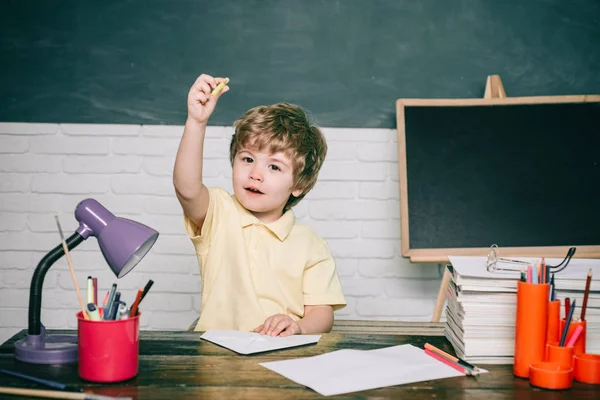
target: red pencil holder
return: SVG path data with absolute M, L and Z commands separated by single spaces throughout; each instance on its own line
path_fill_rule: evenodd
M 83 379 L 95 382 L 118 382 L 133 378 L 137 375 L 139 367 L 139 319 L 142 314 L 122 320 L 107 320 L 95 321 L 83 319 L 80 311 L 77 315 L 78 323 L 78 347 L 79 355 L 78 374 Z
M 574 354 L 577 355 L 586 353 L 586 321 L 571 321 L 568 331 L 566 340 L 564 341 L 566 346 L 567 341 L 571 336 L 577 327 L 582 325 L 583 329 L 580 335 L 576 341 L 574 347 Z M 560 331 L 562 335 L 566 323 L 566 320 L 563 318 L 560 322 Z
M 519 281 L 517 285 L 517 302 L 515 332 L 515 340 L 514 363 L 513 371 L 514 375 L 525 378 L 529 378 L 531 364 L 543 362 L 545 354 L 548 316 L 548 302 L 549 284 L 532 284 Z

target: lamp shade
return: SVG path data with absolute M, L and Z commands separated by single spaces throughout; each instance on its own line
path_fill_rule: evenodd
M 115 275 L 120 278 L 126 275 L 144 256 L 150 249 L 159 236 L 158 232 L 144 225 L 128 219 L 115 216 L 94 199 L 85 199 L 78 204 L 75 211 L 75 216 L 80 224 L 77 232 L 85 239 L 91 235 L 97 238 L 102 254 Z

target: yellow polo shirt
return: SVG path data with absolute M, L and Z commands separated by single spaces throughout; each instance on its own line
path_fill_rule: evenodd
M 309 227 L 296 222 L 293 212 L 289 210 L 279 219 L 271 223 L 263 223 L 242 206 L 234 196 L 219 188 L 209 188 L 209 208 L 201 231 L 191 220 L 184 216 L 186 232 L 194 244 L 200 265 L 202 292 L 201 315 L 195 330 L 200 331 L 211 329 L 228 329 L 250 331 L 260 325 L 270 316 L 276 314 L 286 314 L 296 320 L 303 318 L 305 305 L 332 305 L 336 310 L 346 305 L 337 274 L 334 261 L 324 240 Z

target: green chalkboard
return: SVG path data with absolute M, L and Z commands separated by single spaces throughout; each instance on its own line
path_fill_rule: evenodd
M 110 1 L 54 0 L 7 0 L 0 2 L 0 79 L 0 121 L 147 124 L 183 124 L 186 117 L 186 95 L 190 86 L 201 72 L 231 78 L 231 91 L 224 96 L 210 123 L 214 125 L 229 125 L 251 106 L 286 101 L 305 106 L 321 126 L 395 128 L 395 100 L 399 98 L 478 98 L 483 92 L 485 76 L 499 73 L 510 96 L 600 93 L 600 2 L 596 0 L 465 0 L 461 1 L 429 0 L 128 0 Z
M 600 256 L 600 96 L 588 96 L 455 100 L 398 100 L 399 158 L 401 185 L 403 255 L 445 261 L 449 255 L 474 254 L 484 255 L 492 244 L 511 249 L 511 254 L 517 253 L 549 257 L 553 247 L 557 257 L 562 257 L 569 246 L 577 246 L 577 256 Z

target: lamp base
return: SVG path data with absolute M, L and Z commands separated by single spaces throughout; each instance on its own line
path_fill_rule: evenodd
M 45 329 L 42 325 L 40 335 L 27 335 L 25 338 L 15 342 L 15 358 L 20 361 L 28 363 L 43 364 L 61 364 L 74 363 L 78 361 L 78 352 L 77 337 L 66 335 L 46 335 Z

